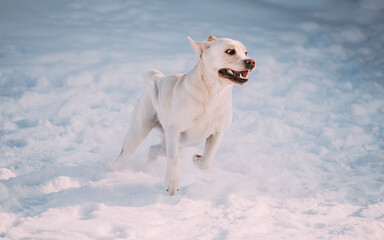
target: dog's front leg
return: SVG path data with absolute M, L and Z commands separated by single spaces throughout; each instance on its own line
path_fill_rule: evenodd
M 210 167 L 214 158 L 215 155 L 222 140 L 223 136 L 223 132 L 217 132 L 217 133 L 210 135 L 206 140 L 205 148 L 204 151 L 203 156 L 199 155 L 194 155 L 193 160 L 196 166 L 197 166 L 201 169 L 206 169 Z
M 174 195 L 179 189 L 180 179 L 180 164 L 179 160 L 178 155 L 179 148 L 178 148 L 180 132 L 177 128 L 173 126 L 170 126 L 165 129 L 166 146 L 167 154 L 167 170 L 165 182 L 168 191 L 170 195 Z

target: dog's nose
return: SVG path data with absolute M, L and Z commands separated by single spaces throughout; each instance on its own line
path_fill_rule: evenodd
M 247 69 L 253 69 L 255 66 L 255 61 L 252 59 L 248 59 L 244 60 L 244 63 Z

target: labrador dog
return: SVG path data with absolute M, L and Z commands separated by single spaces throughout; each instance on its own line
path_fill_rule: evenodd
M 131 125 L 123 143 L 123 147 L 119 156 L 112 164 L 113 170 L 121 170 L 127 160 L 134 152 L 138 146 L 152 129 L 158 129 L 162 135 L 162 141 L 158 144 L 150 146 L 148 160 L 152 161 L 161 156 L 167 156 L 167 170 L 165 179 L 166 189 L 170 195 L 174 195 L 179 189 L 180 181 L 180 170 L 179 151 L 186 147 L 198 145 L 201 141 L 205 140 L 205 149 L 202 155 L 193 155 L 193 163 L 202 170 L 210 167 L 226 130 L 232 121 L 232 91 L 233 85 L 244 85 L 248 80 L 248 75 L 255 67 L 255 61 L 247 57 L 247 51 L 243 44 L 238 41 L 226 38 L 217 38 L 209 35 L 208 41 L 197 42 L 188 37 L 190 44 L 199 58 L 197 65 L 189 72 L 185 74 L 174 74 L 166 76 L 158 71 L 151 71 L 146 74 L 146 90 L 136 105 L 133 112 Z

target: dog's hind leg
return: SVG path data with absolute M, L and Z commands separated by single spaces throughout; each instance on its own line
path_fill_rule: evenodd
M 164 139 L 161 143 L 150 146 L 148 156 L 148 162 L 153 162 L 160 156 L 166 157 L 166 152 L 165 141 Z
M 165 145 L 165 139 L 164 132 L 163 128 L 160 127 L 160 128 L 162 135 L 162 139 L 160 143 L 158 144 L 153 145 L 149 147 L 148 158 L 148 162 L 152 162 L 156 161 L 157 158 L 161 156 L 164 157 L 167 155 L 167 151 Z
M 130 158 L 137 148 L 147 135 L 155 126 L 157 122 L 156 119 L 156 114 L 153 108 L 150 100 L 148 96 L 144 95 L 140 99 L 133 112 L 132 121 L 128 132 L 125 138 L 121 152 L 117 159 L 113 162 L 111 166 L 112 170 L 122 170 L 127 160 Z

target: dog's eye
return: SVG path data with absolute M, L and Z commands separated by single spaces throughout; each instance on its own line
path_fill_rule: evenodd
M 230 55 L 233 55 L 237 52 L 233 49 L 229 49 L 225 51 L 226 53 Z
M 246 57 L 248 53 L 249 52 L 245 52 Z

